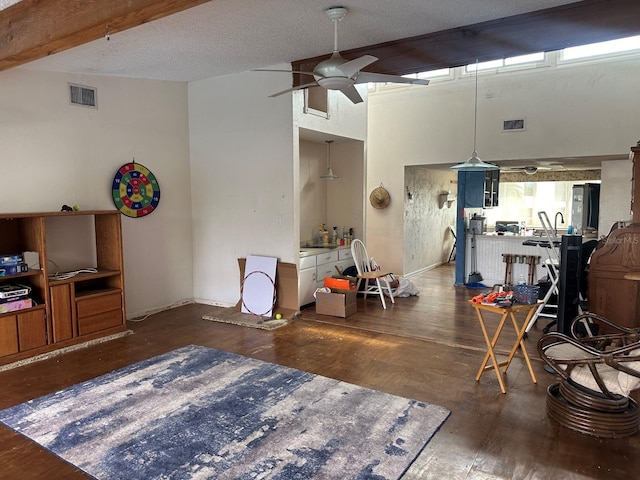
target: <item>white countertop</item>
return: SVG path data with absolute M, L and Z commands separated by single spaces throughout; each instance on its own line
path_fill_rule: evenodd
M 527 240 L 536 240 L 547 241 L 548 239 L 546 235 L 519 235 L 510 233 L 506 233 L 501 235 L 492 232 L 474 236 L 478 239 L 489 239 L 512 240 L 524 241 Z M 590 234 L 586 235 L 582 235 L 584 240 L 597 238 L 597 234 Z M 558 233 L 559 240 L 563 235 L 567 235 L 566 229 L 565 231 L 559 230 Z M 470 233 L 466 234 L 470 237 Z
M 334 250 L 350 249 L 350 245 L 341 245 L 331 244 L 320 247 L 300 247 L 299 254 L 301 258 L 307 256 L 320 254 L 328 252 Z

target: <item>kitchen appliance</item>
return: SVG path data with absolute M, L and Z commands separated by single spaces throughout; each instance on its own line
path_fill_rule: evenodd
M 472 234 L 479 235 L 486 233 L 486 221 L 485 217 L 479 216 L 478 214 L 474 214 L 469 220 L 469 229 Z
M 572 188 L 572 195 L 571 218 L 570 224 L 574 229 L 575 233 L 580 234 L 598 230 L 599 210 L 600 184 L 592 183 L 586 183 L 582 185 L 574 185 Z

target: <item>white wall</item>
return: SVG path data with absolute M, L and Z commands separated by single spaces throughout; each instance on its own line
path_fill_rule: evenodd
M 406 191 L 404 197 L 404 254 L 403 271 L 406 276 L 447 262 L 455 240 L 449 229 L 450 226 L 455 228 L 456 214 L 456 202 L 450 203 L 441 201 L 440 196 L 443 192 L 457 193 L 457 173 L 453 171 L 434 170 L 418 166 L 407 166 L 405 170 L 405 186 L 411 194 L 410 200 Z
M 364 188 L 364 141 L 351 141 L 334 144 L 332 148 L 332 156 L 335 151 L 336 162 L 332 162 L 334 173 L 340 178 L 326 182 L 327 194 L 327 227 L 338 226 L 338 235 L 342 237 L 342 228 L 348 229 L 353 228 L 355 238 L 364 238 L 364 210 L 363 199 L 365 195 Z
M 268 94 L 287 88 L 288 76 L 247 73 L 189 83 L 189 111 L 193 232 L 194 276 L 194 296 L 199 301 L 233 306 L 240 298 L 240 278 L 237 259 L 249 255 L 259 255 L 276 257 L 285 262 L 297 262 L 299 227 L 294 218 L 294 174 L 298 175 L 297 156 L 294 163 L 294 139 L 291 95 L 269 98 Z
M 358 104 L 354 104 L 338 91 L 328 91 L 328 118 L 312 114 L 304 114 L 304 91 L 295 92 L 293 96 L 293 119 L 295 127 L 356 140 L 366 140 L 367 136 L 368 93 L 366 85 L 357 85 L 358 90 L 364 101 Z
M 631 221 L 632 168 L 633 164 L 630 160 L 604 161 L 601 176 L 600 207 L 599 216 L 599 236 L 607 235 L 612 225 L 618 221 Z
M 368 93 L 366 85 L 357 85 L 358 90 L 364 101 L 355 105 L 339 91 L 328 91 L 328 116 L 323 117 L 314 114 L 304 113 L 304 91 L 294 92 L 293 99 L 294 146 L 294 158 L 297 162 L 295 168 L 294 192 L 301 193 L 304 186 L 300 182 L 299 159 L 301 138 L 309 140 L 310 134 L 314 142 L 321 142 L 328 136 L 340 137 L 340 146 L 336 143 L 332 148 L 338 155 L 342 151 L 356 154 L 363 162 L 359 165 L 351 164 L 346 173 L 350 174 L 351 182 L 350 186 L 345 186 L 345 182 L 336 182 L 328 185 L 329 196 L 342 198 L 352 201 L 357 191 L 364 191 L 366 173 L 366 147 L 367 131 Z M 332 206 L 328 203 L 327 222 L 338 226 L 351 221 L 357 236 L 364 239 L 364 199 L 361 195 L 358 200 L 361 208 L 357 207 L 347 215 L 341 214 L 334 216 L 332 212 Z M 302 240 L 307 240 L 305 231 L 309 228 L 305 226 L 301 234 L 301 225 L 311 221 L 302 217 L 300 202 L 296 200 L 295 205 L 296 239 L 297 244 Z M 335 189 L 351 189 L 350 193 L 335 195 Z M 353 169 L 362 169 L 361 178 L 357 179 L 358 173 Z M 342 169 L 341 164 L 335 163 L 338 170 Z M 345 144 L 341 144 L 343 140 L 347 140 Z
M 2 212 L 59 211 L 63 204 L 77 204 L 82 210 L 115 209 L 111 194 L 111 186 L 117 169 L 134 158 L 153 172 L 162 188 L 159 208 L 148 216 L 136 220 L 122 216 L 127 316 L 129 317 L 192 297 L 192 267 L 187 104 L 187 89 L 184 83 L 47 73 L 19 68 L 0 72 L 0 156 L 5 174 L 0 196 Z M 98 109 L 69 105 L 68 82 L 97 87 Z
M 331 149 L 332 172 L 340 178 L 329 180 L 321 178 L 327 171 L 327 144 L 300 140 L 300 237 L 302 242 L 317 240 L 319 223 L 325 223 L 330 232 L 333 226 L 338 226 L 338 235 L 342 236 L 343 229 L 353 228 L 355 236 L 362 238 L 364 231 L 363 205 L 364 169 L 364 143 L 360 141 L 343 141 L 332 144 Z
M 327 222 L 327 180 L 321 178 L 327 171 L 326 163 L 327 151 L 326 144 L 300 140 L 299 145 L 300 167 L 300 238 L 301 242 L 314 241 L 318 239 L 319 224 Z
M 512 159 L 543 158 L 626 154 L 637 141 L 638 105 L 637 79 L 640 75 L 640 60 L 634 59 L 530 70 L 508 74 L 480 74 L 478 84 L 478 154 L 485 162 Z M 369 94 L 369 109 L 367 191 L 383 182 L 391 194 L 391 205 L 384 211 L 375 211 L 368 206 L 366 231 L 369 251 L 376 251 L 381 263 L 394 271 L 402 272 L 404 252 L 398 246 L 403 229 L 404 203 L 396 200 L 402 197 L 404 186 L 404 165 L 427 165 L 463 162 L 470 156 L 473 146 L 474 77 L 465 79 L 443 82 L 433 81 L 430 86 L 393 87 Z M 525 117 L 527 123 L 525 132 L 501 132 L 502 120 Z

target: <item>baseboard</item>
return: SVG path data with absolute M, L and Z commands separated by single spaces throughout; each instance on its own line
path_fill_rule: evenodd
M 445 263 L 441 262 L 423 268 L 403 275 L 405 278 L 409 278 L 434 269 L 444 264 Z
M 122 332 L 94 339 L 84 342 L 65 347 L 45 353 L 4 365 L 0 366 L 0 372 L 6 370 L 15 368 L 54 357 L 77 350 L 86 348 L 98 344 L 113 340 L 128 335 L 133 334 L 133 330 L 127 330 Z
M 201 303 L 192 298 L 177 301 L 172 304 L 159 307 L 144 312 L 127 315 L 127 321 L 134 321 L 132 322 L 140 321 L 145 319 L 149 316 L 163 311 L 181 306 L 190 304 L 195 303 Z

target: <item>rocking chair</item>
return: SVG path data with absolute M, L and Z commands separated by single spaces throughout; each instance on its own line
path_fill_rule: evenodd
M 622 327 L 592 312 L 577 316 L 571 323 L 571 336 L 555 332 L 542 336 L 538 343 L 538 350 L 541 357 L 560 378 L 560 382 L 550 385 L 547 391 L 547 414 L 554 421 L 565 427 L 581 433 L 603 438 L 614 438 L 630 436 L 638 432 L 640 425 L 640 416 L 637 402 L 629 396 L 630 392 L 640 387 L 640 330 Z

